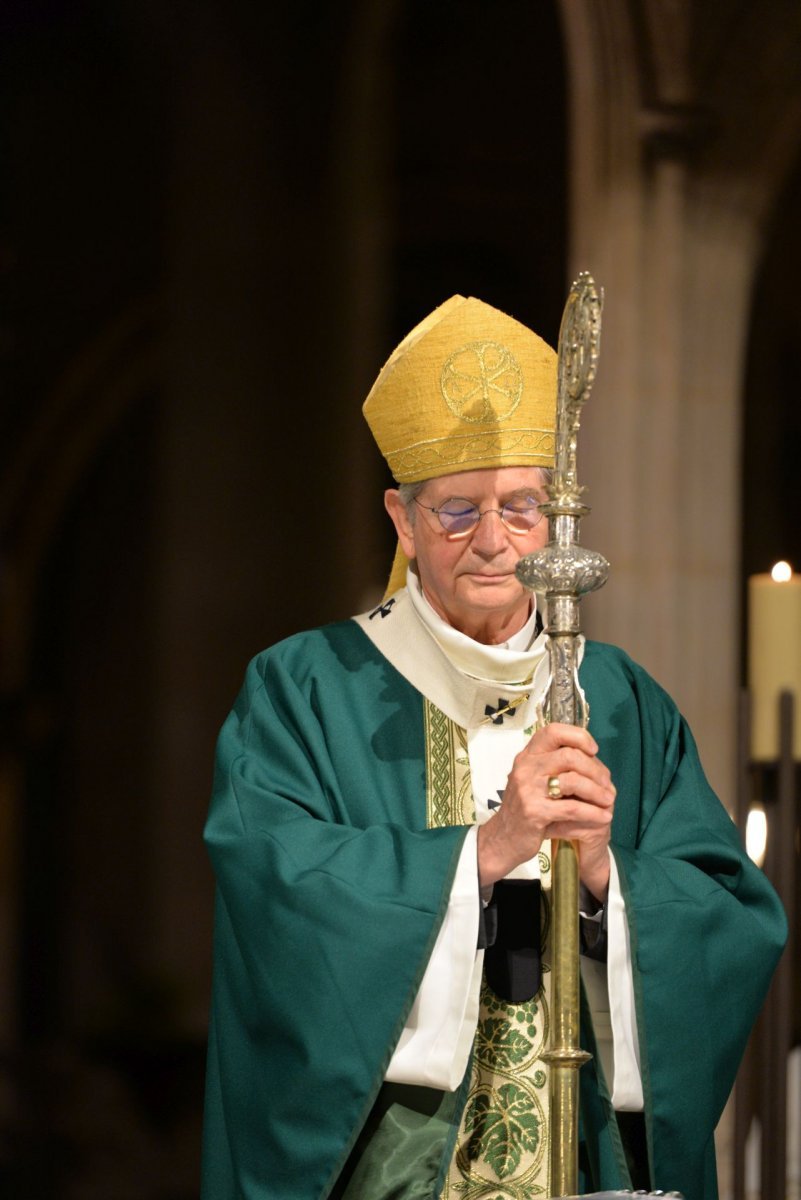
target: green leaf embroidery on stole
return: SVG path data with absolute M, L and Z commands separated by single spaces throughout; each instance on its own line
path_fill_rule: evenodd
M 496 996 L 484 981 L 482 987 L 478 1025 L 474 1045 L 472 1079 L 453 1159 L 440 1200 L 528 1200 L 549 1195 L 549 1141 L 547 1072 L 540 1056 L 548 1044 L 550 975 L 546 951 L 543 957 L 543 986 L 533 999 L 515 1006 Z M 425 705 L 427 814 L 428 827 L 474 823 L 475 807 L 471 786 L 466 734 L 428 700 Z M 538 855 L 544 890 L 550 886 L 550 855 L 544 850 Z M 542 906 L 543 941 L 550 922 L 546 889 Z
M 477 1033 L 482 1042 L 485 1055 L 500 1067 L 509 1068 L 518 1064 L 526 1058 L 531 1049 L 531 1042 L 505 1018 L 488 1018 L 479 1022 Z
M 512 1083 L 506 1083 L 498 1089 L 494 1096 L 488 1091 L 478 1091 L 468 1106 L 465 1123 L 472 1129 L 468 1154 L 472 1160 L 483 1156 L 492 1167 L 499 1179 L 506 1179 L 519 1167 L 524 1149 L 534 1154 L 539 1146 L 541 1130 L 539 1121 L 531 1109 L 527 1093 Z

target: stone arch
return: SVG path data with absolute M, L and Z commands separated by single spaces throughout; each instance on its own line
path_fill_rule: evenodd
M 797 74 L 801 13 L 781 1 L 739 6 L 736 22 L 720 8 L 638 3 L 624 5 L 562 0 L 561 9 L 570 66 L 571 267 L 592 270 L 607 292 L 598 394 L 587 411 L 581 461 L 596 511 L 587 526 L 588 544 L 597 545 L 612 561 L 611 586 L 587 607 L 587 624 L 593 635 L 625 645 L 676 697 L 696 731 L 712 781 L 725 798 L 732 795 L 739 636 L 740 448 L 744 361 L 753 282 L 765 223 L 801 137 L 801 86 Z

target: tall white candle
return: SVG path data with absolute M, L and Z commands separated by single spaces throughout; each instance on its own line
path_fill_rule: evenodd
M 751 576 L 749 580 L 748 677 L 752 708 L 751 755 L 756 760 L 774 759 L 778 753 L 778 698 L 782 690 L 793 691 L 795 699 L 794 742 L 794 758 L 801 758 L 801 575 L 792 573 L 787 564 L 777 564 L 771 573 Z

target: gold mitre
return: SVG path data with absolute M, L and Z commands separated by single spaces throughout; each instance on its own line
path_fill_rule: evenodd
M 555 454 L 555 419 L 557 384 L 557 355 L 542 339 L 519 322 L 479 300 L 454 295 L 418 324 L 403 340 L 384 365 L 363 406 L 364 415 L 396 481 L 413 482 L 472 469 L 511 466 L 553 466 Z

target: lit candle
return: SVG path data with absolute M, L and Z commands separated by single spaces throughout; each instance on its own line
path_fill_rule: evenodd
M 756 760 L 775 759 L 778 754 L 778 699 L 781 691 L 788 690 L 795 694 L 794 734 L 794 758 L 801 758 L 801 575 L 794 574 L 787 563 L 777 563 L 770 574 L 759 574 L 749 578 L 748 680 L 751 697 L 751 755 Z
M 763 867 L 767 845 L 767 820 L 764 808 L 761 804 L 753 804 L 748 813 L 745 834 L 745 841 L 747 854 L 758 867 Z

